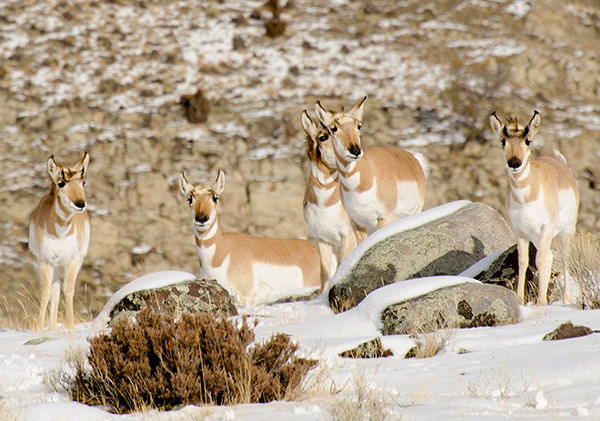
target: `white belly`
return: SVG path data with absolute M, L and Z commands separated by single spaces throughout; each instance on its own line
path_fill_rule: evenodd
M 509 204 L 508 213 L 512 224 L 515 229 L 521 232 L 538 247 L 540 243 L 542 230 L 554 222 L 554 227 L 553 236 L 563 233 L 566 234 L 571 234 L 574 228 L 575 222 L 577 217 L 576 212 L 576 200 L 573 191 L 569 190 L 560 190 L 558 200 L 558 209 L 556 221 L 552 221 L 552 216 L 544 204 L 544 196 L 542 191 L 537 200 L 528 203 L 522 204 L 513 201 L 512 197 L 509 198 Z
M 315 204 L 307 203 L 304 212 L 305 219 L 309 229 L 310 235 L 314 240 L 327 243 L 340 248 L 342 238 L 353 234 L 347 214 L 340 200 L 336 205 L 328 207 L 321 207 Z
M 254 286 L 254 297 L 250 300 L 256 303 L 265 302 L 268 298 L 286 293 L 295 290 L 299 289 L 304 287 L 304 281 L 301 269 L 295 266 L 278 266 L 257 262 L 253 264 Z

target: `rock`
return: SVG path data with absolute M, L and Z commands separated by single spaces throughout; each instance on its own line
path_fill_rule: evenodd
M 386 358 L 394 354 L 389 350 L 384 350 L 382 346 L 380 338 L 375 338 L 371 340 L 363 343 L 359 345 L 355 348 L 351 350 L 345 351 L 339 354 L 340 357 L 347 358 Z
M 285 294 L 284 296 L 274 297 L 267 302 L 268 305 L 291 303 L 303 301 L 308 301 L 318 297 L 321 293 L 320 287 L 316 287 L 312 288 L 304 288 L 298 291 L 294 291 L 289 294 Z
M 543 338 L 544 341 L 559 340 L 573 338 L 589 335 L 595 332 L 590 328 L 585 326 L 573 325 L 571 321 L 567 321 L 563 323 L 553 331 L 545 335 Z
M 515 293 L 505 288 L 496 286 L 476 283 L 466 283 L 436 290 L 427 294 L 407 301 L 392 305 L 383 311 L 382 316 L 383 328 L 381 332 L 385 335 L 408 334 L 416 334 L 430 332 L 443 328 L 466 328 L 488 326 L 496 326 L 516 323 L 519 318 L 519 300 Z
M 232 41 L 233 50 L 237 51 L 240 50 L 244 50 L 246 49 L 246 45 L 243 37 L 239 35 L 235 35 Z
M 124 318 L 131 319 L 140 311 L 145 308 L 149 308 L 153 311 L 173 317 L 178 317 L 185 313 L 209 312 L 214 314 L 228 316 L 237 315 L 237 311 L 228 292 L 214 280 L 202 279 L 196 279 L 174 283 L 165 287 L 141 290 L 128 294 L 117 303 L 110 312 L 110 318 L 109 325 L 113 325 L 118 321 Z
M 490 264 L 488 268 L 476 274 L 470 269 L 463 275 L 472 277 L 482 282 L 501 286 L 516 291 L 516 287 L 518 279 L 518 251 L 516 245 L 511 245 Z M 530 242 L 529 255 L 529 265 L 526 272 L 525 295 L 526 301 L 536 302 L 537 298 L 537 268 L 535 264 L 536 255 L 537 251 L 534 245 Z M 562 269 L 559 269 L 562 265 L 560 257 L 557 253 L 553 251 L 554 255 L 551 279 L 548 291 L 548 298 L 552 298 L 555 289 L 555 285 L 554 281 Z
M 339 267 L 329 292 L 329 302 L 334 311 L 344 311 L 357 305 L 369 293 L 375 289 L 385 285 L 410 279 L 442 275 L 457 275 L 488 255 L 514 244 L 514 237 L 509 227 L 501 216 L 486 204 L 465 202 L 451 203 L 401 220 L 378 231 L 364 241 Z M 426 221 L 415 227 L 411 226 L 413 220 L 422 220 Z M 401 230 L 386 237 L 387 233 Z M 404 225 L 411 228 L 402 230 Z M 354 258 L 362 252 L 362 256 Z

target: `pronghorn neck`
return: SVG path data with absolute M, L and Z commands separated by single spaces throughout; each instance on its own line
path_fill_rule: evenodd
M 54 236 L 60 238 L 73 234 L 74 230 L 73 216 L 76 214 L 70 207 L 64 204 L 61 199 L 56 187 L 53 183 L 49 194 L 52 201 L 52 205 L 48 210 L 45 220 L 45 231 L 49 234 Z
M 331 189 L 337 187 L 337 169 L 332 169 L 327 166 L 326 163 L 321 160 L 315 161 L 311 161 L 311 178 L 313 179 L 313 183 L 317 188 L 324 189 Z
M 530 159 L 529 157 L 518 172 L 514 172 L 507 168 L 507 172 L 508 174 L 510 191 L 513 199 L 520 203 L 528 202 L 530 197 L 534 190 L 532 187 L 533 178 L 531 173 L 532 169 Z
M 204 269 L 209 269 L 217 266 L 214 261 L 217 249 L 219 247 L 219 254 L 224 254 L 220 252 L 223 252 L 228 255 L 230 253 L 226 250 L 222 250 L 224 246 L 224 241 L 223 243 L 224 236 L 220 228 L 217 217 L 213 225 L 206 231 L 199 231 L 195 226 L 194 228 L 196 247 L 200 263 L 200 267 Z

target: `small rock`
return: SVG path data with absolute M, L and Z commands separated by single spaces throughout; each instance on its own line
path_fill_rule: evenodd
M 363 343 L 359 345 L 355 348 L 350 350 L 345 351 L 339 354 L 340 357 L 347 358 L 360 358 L 364 359 L 377 358 L 386 358 L 394 354 L 389 350 L 384 350 L 382 346 L 380 338 L 374 338 L 374 339 Z
M 232 41 L 234 51 L 242 50 L 246 49 L 245 41 L 244 40 L 242 36 L 238 35 L 235 35 Z
M 545 335 L 543 338 L 544 341 L 559 340 L 573 338 L 589 335 L 595 332 L 590 328 L 585 326 L 573 325 L 571 321 L 567 321 L 563 323 L 553 331 Z
M 180 105 L 183 107 L 185 116 L 190 123 L 202 123 L 207 121 L 211 108 L 210 103 L 205 96 L 202 90 L 198 89 L 196 93 L 192 95 L 185 95 L 180 98 Z

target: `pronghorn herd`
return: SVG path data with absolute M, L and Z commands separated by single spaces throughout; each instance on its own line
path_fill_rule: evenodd
M 420 212 L 424 205 L 429 167 L 426 156 L 392 147 L 362 146 L 361 134 L 363 110 L 366 101 L 366 96 L 350 111 L 325 109 L 318 100 L 315 106 L 316 120 L 311 119 L 306 110 L 301 113 L 301 122 L 306 135 L 306 152 L 310 166 L 303 207 L 311 241 L 299 239 L 280 239 L 257 237 L 240 233 L 222 233 L 218 219 L 219 199 L 225 188 L 225 174 L 220 169 L 213 185 L 191 184 L 182 170 L 179 176 L 179 187 L 189 206 L 201 276 L 215 279 L 242 304 L 262 302 L 274 296 L 305 287 L 319 286 L 323 292 L 340 262 L 368 235 L 400 218 Z M 539 305 L 547 304 L 546 296 L 552 262 L 551 241 L 557 234 L 565 243 L 575 231 L 579 202 L 577 184 L 563 156 L 556 150 L 554 158 L 531 159 L 530 147 L 532 139 L 539 129 L 541 118 L 537 110 L 526 127 L 520 127 L 515 118 L 509 118 L 505 126 L 493 112 L 490 117 L 492 129 L 501 141 L 510 187 L 507 202 L 507 211 L 518 241 L 519 269 L 517 293 L 522 303 L 524 299 L 524 278 L 528 263 L 528 245 L 531 240 L 539 250 L 536 261 L 539 271 Z M 50 301 L 50 329 L 56 329 L 61 275 L 65 300 L 66 328 L 74 326 L 73 299 L 76 278 L 89 245 L 90 231 L 84 188 L 90 156 L 87 151 L 74 167 L 57 163 L 52 155 L 47 162 L 47 171 L 52 181 L 49 192 L 42 198 L 31 217 L 29 245 L 38 260 L 42 294 L 36 328 L 39 332 L 45 327 L 47 306 Z M 567 271 L 565 267 L 565 302 L 571 301 Z

